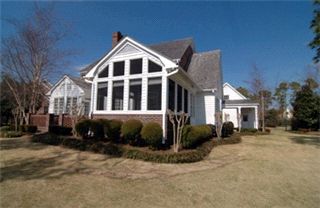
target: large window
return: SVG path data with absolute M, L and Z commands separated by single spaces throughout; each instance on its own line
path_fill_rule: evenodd
M 108 77 L 109 70 L 109 66 L 108 65 L 98 74 L 98 78 Z
M 177 112 L 180 112 L 182 109 L 182 87 L 179 85 L 177 85 Z
M 54 98 L 54 114 L 58 114 L 58 103 L 59 99 L 58 98 Z
M 58 114 L 63 113 L 64 103 L 64 98 L 62 97 L 60 98 L 59 99 L 58 110 Z
M 134 80 L 130 80 L 129 93 L 129 110 L 141 110 L 141 98 L 142 80 L 140 79 L 136 79 Z
M 168 106 L 169 104 L 168 108 L 172 111 L 176 110 L 175 109 L 175 82 L 169 79 L 169 102 Z
M 123 76 L 124 74 L 124 70 L 125 62 L 123 61 L 119 62 L 116 62 L 114 63 L 113 76 Z
M 137 59 L 133 60 L 130 60 L 130 74 L 141 74 L 142 72 L 142 59 Z
M 77 97 L 67 97 L 66 107 L 66 111 L 65 113 L 71 114 L 76 113 L 72 111 L 78 110 L 75 108 L 79 107 L 77 105 Z
M 149 78 L 148 83 L 148 110 L 161 110 L 161 101 L 162 95 L 161 96 L 162 88 L 161 82 L 162 84 L 161 78 Z
M 148 72 L 150 73 L 154 72 L 158 72 L 162 71 L 162 67 L 159 65 L 149 60 L 148 63 Z
M 185 88 L 184 91 L 184 112 L 187 113 L 188 113 L 188 106 L 189 108 L 188 103 L 188 92 Z
M 123 110 L 123 93 L 124 85 L 124 81 L 116 81 L 114 82 L 113 83 L 113 88 L 112 105 L 112 110 Z
M 98 83 L 97 100 L 97 110 L 105 110 L 107 109 L 107 105 L 108 89 L 108 83 L 106 82 L 100 82 L 102 83 Z

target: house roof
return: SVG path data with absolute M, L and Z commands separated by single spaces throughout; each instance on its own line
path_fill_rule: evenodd
M 258 105 L 258 103 L 254 101 L 250 100 L 225 100 L 225 104 L 228 105 L 228 104 L 233 105 L 240 105 L 245 104 Z
M 221 78 L 220 55 L 220 50 L 216 50 L 212 51 L 199 53 L 194 53 L 191 60 L 190 64 L 187 70 L 187 72 L 193 80 L 196 83 L 203 89 L 211 89 L 218 88 L 220 83 Z
M 86 98 L 90 98 L 91 92 L 91 84 L 85 81 L 84 79 L 76 77 L 70 76 L 68 76 L 72 81 L 84 91 L 85 95 Z
M 156 44 L 147 45 L 147 47 L 164 55 L 172 59 L 181 59 L 186 50 L 189 46 L 193 47 L 193 39 L 191 38 L 186 38 L 182 39 L 164 42 Z

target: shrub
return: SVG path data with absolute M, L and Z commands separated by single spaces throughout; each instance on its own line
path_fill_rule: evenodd
M 212 138 L 213 134 L 212 133 L 212 128 L 208 125 L 198 125 L 194 126 L 188 125 L 184 127 L 182 134 L 182 147 L 188 149 L 194 148 L 205 141 L 206 141 L 211 138 Z
M 222 126 L 222 132 L 221 130 L 222 137 L 227 137 L 233 134 L 234 130 L 234 124 L 232 122 L 228 121 L 229 122 L 224 122 Z
M 111 119 L 108 125 L 108 128 L 106 128 L 106 133 L 108 138 L 115 142 L 120 142 L 121 129 L 121 125 L 122 127 L 123 122 L 119 120 L 113 119 L 112 121 Z
M 59 135 L 71 135 L 72 129 L 71 127 L 55 126 L 49 126 L 49 133 L 51 133 Z
M 9 126 L 3 126 L 1 127 L 0 128 L 1 133 L 2 132 L 6 131 L 10 131 L 11 129 L 11 127 Z
M 107 137 L 107 131 L 109 130 L 107 130 L 109 127 L 110 120 L 106 119 L 98 119 L 97 121 L 102 125 L 104 133 L 104 136 Z
M 86 119 L 77 123 L 75 127 L 77 133 L 84 139 L 92 138 L 99 139 L 103 139 L 104 137 L 104 131 L 103 126 L 99 121 L 95 120 Z
M 250 133 L 254 133 L 258 132 L 258 129 L 252 128 L 243 128 L 242 127 L 241 132 L 248 133 L 246 132 Z
M 131 144 L 136 144 L 139 142 L 140 138 L 140 132 L 143 126 L 142 122 L 138 120 L 132 119 L 129 120 L 125 122 L 124 122 L 121 128 L 121 133 L 125 141 L 129 142 Z
M 217 137 L 216 128 L 216 126 L 212 124 L 207 124 L 207 126 L 209 126 L 211 130 L 211 134 L 213 134 L 210 136 L 214 137 Z
M 19 127 L 19 131 L 23 132 L 32 133 L 36 133 L 37 129 L 37 126 L 33 125 L 20 125 Z
M 141 136 L 144 141 L 149 145 L 149 148 L 154 149 L 160 149 L 161 147 L 163 136 L 163 131 L 161 126 L 157 123 L 153 122 L 148 122 L 150 123 L 145 124 L 142 129 L 141 132 Z
M 19 132 L 15 131 L 0 131 L 0 137 L 6 138 L 21 137 L 23 135 L 22 132 L 18 131 Z

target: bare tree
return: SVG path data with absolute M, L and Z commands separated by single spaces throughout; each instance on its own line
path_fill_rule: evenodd
M 83 117 L 84 119 L 84 107 L 85 109 L 84 103 L 80 103 L 73 105 L 71 108 L 71 115 L 70 115 L 72 122 L 72 134 L 75 136 L 77 136 L 76 125 Z
M 187 113 L 181 111 L 180 113 L 176 114 L 175 113 L 168 109 L 167 112 L 169 119 L 173 126 L 173 148 L 174 152 L 178 152 L 181 146 L 182 138 L 182 132 L 185 125 L 188 120 L 189 116 Z
M 249 84 L 249 91 L 250 89 L 252 95 L 252 99 L 257 101 L 258 103 L 259 101 L 259 108 L 258 108 L 261 121 L 261 125 L 263 133 L 265 130 L 265 111 L 268 107 L 268 105 L 271 101 L 271 92 L 267 90 L 267 89 L 264 76 L 261 70 L 254 63 L 252 70 L 250 74 L 250 80 L 246 82 Z
M 60 49 L 59 45 L 68 33 L 67 28 L 53 15 L 53 7 L 41 8 L 35 4 L 33 15 L 30 18 L 23 21 L 8 20 L 7 22 L 11 24 L 16 31 L 13 35 L 2 39 L 1 60 L 2 72 L 4 76 L 4 80 L 8 86 L 15 99 L 15 104 L 20 113 L 20 120 L 28 124 L 28 113 L 36 113 L 37 107 L 40 99 L 44 96 L 42 88 L 42 81 L 50 76 L 55 71 L 64 65 L 65 56 L 70 54 L 69 52 Z

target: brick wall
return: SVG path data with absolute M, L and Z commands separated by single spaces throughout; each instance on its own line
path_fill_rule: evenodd
M 39 130 L 47 131 L 48 129 L 50 117 L 50 115 L 48 114 L 44 115 L 30 115 L 30 122 L 28 122 L 32 125 L 36 125 L 37 126 Z
M 162 127 L 162 115 L 153 115 L 143 114 L 125 115 L 120 114 L 116 115 L 93 115 L 93 118 L 96 119 L 116 119 L 124 121 L 131 119 L 135 119 L 139 120 L 143 123 L 151 122 L 155 122 L 161 125 Z

